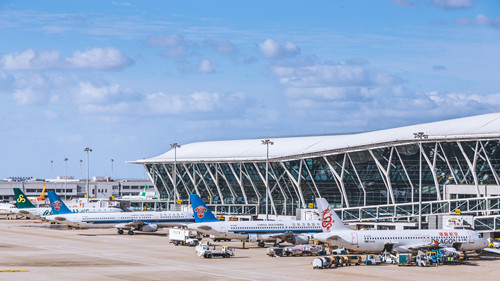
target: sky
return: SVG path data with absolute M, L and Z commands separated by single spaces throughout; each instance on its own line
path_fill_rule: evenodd
M 86 147 L 90 147 L 90 176 L 113 176 L 117 178 L 146 178 L 143 167 L 125 162 L 161 155 L 170 149 L 170 143 L 188 144 L 192 142 L 362 132 L 489 113 L 500 112 L 500 0 L 399 0 L 233 1 L 9 1 L 1 0 L 0 8 L 0 178 L 13 177 L 53 178 L 59 176 L 86 177 Z

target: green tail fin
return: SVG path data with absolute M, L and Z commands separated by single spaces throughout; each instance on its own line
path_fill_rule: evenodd
M 22 191 L 18 188 L 14 188 L 14 192 L 16 201 L 16 205 L 18 209 L 29 208 L 36 208 L 29 200 Z

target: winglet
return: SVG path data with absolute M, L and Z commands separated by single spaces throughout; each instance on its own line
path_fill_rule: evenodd
M 196 223 L 211 222 L 215 222 L 219 221 L 213 214 L 206 205 L 201 199 L 199 195 L 195 194 L 190 194 L 190 198 L 193 210 L 195 221 Z
M 18 188 L 13 188 L 14 192 L 16 201 L 16 205 L 18 209 L 36 208 L 37 207 L 33 205 L 23 192 Z
M 69 209 L 54 191 L 48 191 L 48 194 L 53 215 L 57 215 L 68 214 L 72 213 Z
M 342 221 L 333 210 L 325 198 L 316 198 L 317 206 L 320 213 L 322 227 L 323 231 L 327 232 L 335 230 L 347 230 L 350 228 L 348 228 L 344 225 Z

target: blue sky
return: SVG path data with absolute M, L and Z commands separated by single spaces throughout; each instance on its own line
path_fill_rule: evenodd
M 50 161 L 54 161 L 53 176 L 64 175 L 64 158 L 68 158 L 68 175 L 80 177 L 80 159 L 84 160 L 83 173 L 85 178 L 85 147 L 91 147 L 90 176 L 111 176 L 111 159 L 114 159 L 114 177 L 143 178 L 143 167 L 124 162 L 159 155 L 170 149 L 169 144 L 203 141 L 367 131 L 500 111 L 500 1 L 425 0 L 329 1 L 5 1 L 0 2 L 0 137 L 1 151 L 0 177 L 19 176 L 52 177 Z

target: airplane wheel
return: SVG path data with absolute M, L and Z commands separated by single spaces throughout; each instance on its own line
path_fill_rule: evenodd
M 258 246 L 262 248 L 265 247 L 265 243 L 261 241 L 261 242 L 258 243 Z
M 120 235 L 124 234 L 124 232 L 121 228 L 120 230 L 119 228 L 118 233 Z
M 128 233 L 128 235 L 134 235 L 134 232 L 131 230 L 129 230 Z

